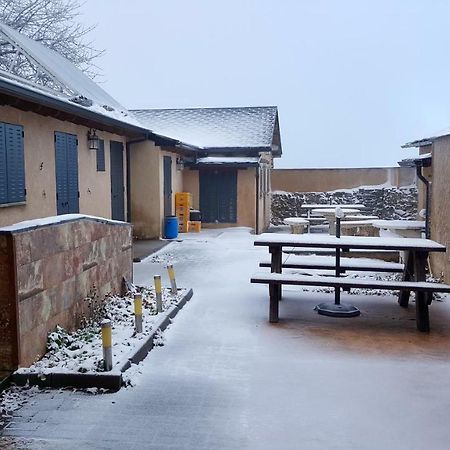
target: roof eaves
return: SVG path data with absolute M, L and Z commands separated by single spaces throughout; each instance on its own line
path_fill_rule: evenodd
M 411 158 L 404 159 L 398 162 L 399 166 L 404 167 L 430 167 L 432 163 L 432 157 L 431 155 L 423 157 Z
M 437 137 L 432 137 L 434 138 L 427 138 L 406 143 L 401 146 L 401 148 L 405 148 L 420 147 L 432 145 L 434 141 Z
M 89 120 L 95 121 L 99 123 L 119 128 L 133 133 L 148 134 L 149 130 L 145 128 L 130 124 L 126 122 L 91 111 L 81 106 L 64 101 L 53 96 L 42 93 L 32 89 L 12 83 L 0 78 L 0 92 L 29 102 L 34 103 L 51 108 Z
M 227 147 L 204 147 L 201 149 L 207 152 L 222 152 L 220 151 L 229 152 L 243 152 L 247 151 L 258 152 L 271 152 L 271 146 L 246 146 L 240 147 L 234 146 L 231 146 Z

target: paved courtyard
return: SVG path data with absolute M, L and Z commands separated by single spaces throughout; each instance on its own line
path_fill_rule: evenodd
M 113 394 L 94 395 L 83 392 L 45 391 L 33 394 L 15 416 L 0 440 L 0 448 L 65 449 L 407 449 L 448 449 L 450 445 L 448 418 L 450 407 L 450 307 L 447 302 L 434 302 L 430 309 L 431 334 L 416 331 L 414 308 L 400 309 L 392 295 L 367 297 L 352 295 L 350 301 L 361 309 L 362 316 L 351 319 L 336 319 L 317 315 L 312 308 L 325 298 L 332 300 L 334 295 L 312 292 L 303 294 L 297 289 L 285 289 L 278 324 L 268 324 L 268 287 L 250 284 L 249 279 L 259 260 L 266 256 L 266 249 L 252 246 L 253 236 L 245 229 L 227 229 L 191 234 L 182 242 L 175 242 L 135 266 L 135 283 L 149 285 L 155 273 L 163 272 L 164 263 L 172 261 L 176 269 L 179 286 L 194 287 L 194 296 L 165 333 L 166 343 L 152 352 L 134 375 L 134 385 Z

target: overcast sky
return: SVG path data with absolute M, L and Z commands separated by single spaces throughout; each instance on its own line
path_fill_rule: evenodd
M 102 86 L 128 108 L 161 108 L 278 105 L 284 154 L 275 167 L 356 167 L 396 165 L 397 161 L 416 152 L 399 148 L 401 144 L 450 126 L 450 2 L 445 0 L 381 0 L 367 1 L 326 0 L 87 0 L 82 9 L 84 22 L 99 24 L 91 36 L 96 46 L 107 51 L 98 63 L 104 74 Z

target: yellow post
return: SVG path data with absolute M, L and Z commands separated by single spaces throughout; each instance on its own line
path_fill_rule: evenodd
M 177 287 L 175 278 L 175 274 L 173 265 L 168 265 L 167 268 L 169 277 L 171 284 L 171 291 L 173 295 L 177 294 Z
M 103 349 L 104 371 L 112 371 L 112 329 L 111 320 L 105 318 L 101 323 L 102 343 Z
M 155 275 L 154 277 L 154 281 L 156 297 L 156 301 L 157 311 L 158 313 L 162 312 L 162 293 L 161 276 L 159 275 Z
M 134 296 L 134 305 L 135 323 L 135 327 L 136 333 L 142 333 L 143 327 L 142 303 L 142 297 L 141 293 L 135 293 Z

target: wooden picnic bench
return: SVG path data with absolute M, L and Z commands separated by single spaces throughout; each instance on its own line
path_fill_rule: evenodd
M 399 290 L 399 305 L 406 308 L 409 303 L 410 291 L 416 292 L 416 320 L 417 328 L 421 331 L 429 331 L 429 319 L 428 306 L 432 303 L 432 292 L 450 292 L 450 285 L 426 282 L 426 265 L 429 251 L 446 252 L 445 246 L 431 240 L 414 238 L 403 239 L 397 238 L 363 237 L 345 236 L 339 238 L 328 235 L 298 235 L 270 234 L 261 235 L 255 239 L 254 246 L 267 246 L 271 255 L 270 267 L 272 273 L 258 273 L 252 276 L 251 282 L 268 284 L 270 301 L 269 310 L 269 322 L 278 322 L 279 302 L 281 298 L 281 286 L 285 284 L 303 286 L 324 286 L 333 287 L 337 290 L 344 288 L 367 288 L 393 290 Z M 341 278 L 340 251 L 350 249 L 386 250 L 404 251 L 406 256 L 402 280 L 398 281 L 393 281 Z M 336 277 L 316 275 L 312 276 L 294 274 L 282 274 L 283 263 L 282 258 L 283 247 L 321 248 L 336 249 Z
M 404 264 L 400 263 L 382 261 L 364 260 L 356 258 L 341 258 L 340 263 L 340 269 L 342 274 L 348 271 L 388 272 L 401 273 L 404 271 Z M 282 268 L 295 269 L 328 270 L 335 270 L 336 266 L 335 261 L 329 257 L 323 256 L 304 256 L 291 255 L 282 262 Z M 259 267 L 271 267 L 271 260 L 264 260 L 259 263 Z

